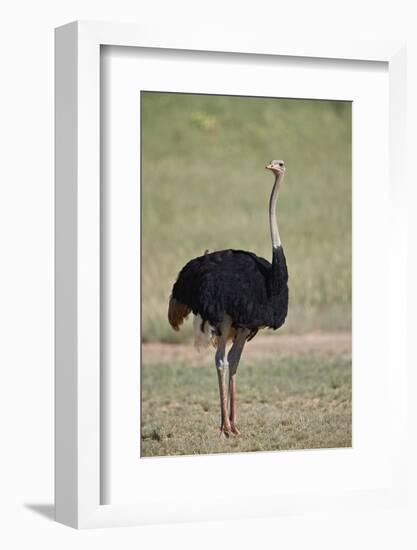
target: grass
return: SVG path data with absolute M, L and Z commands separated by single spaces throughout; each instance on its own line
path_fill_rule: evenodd
M 289 268 L 290 308 L 284 332 L 350 329 L 351 316 L 351 105 L 347 102 L 271 99 L 156 93 L 141 94 L 142 139 L 142 341 L 180 342 L 191 339 L 191 326 L 177 334 L 172 331 L 166 320 L 167 305 L 173 282 L 182 266 L 190 259 L 204 252 L 229 248 L 250 250 L 269 259 L 271 254 L 267 212 L 268 200 L 273 181 L 271 174 L 264 169 L 266 162 L 274 158 L 283 158 L 287 165 L 287 175 L 280 195 L 278 211 L 280 230 Z
M 219 436 L 219 403 L 216 371 L 211 359 L 203 363 L 179 358 L 150 365 L 145 362 L 142 371 L 142 456 L 186 455 L 236 452 L 347 447 L 351 447 L 351 358 L 345 355 L 293 355 L 279 358 L 267 356 L 243 360 L 238 372 L 238 400 L 239 426 L 243 433 L 243 437 L 227 439 Z

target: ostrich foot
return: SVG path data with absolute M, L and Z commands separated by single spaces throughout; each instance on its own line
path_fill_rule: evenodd
M 231 423 L 231 433 L 235 436 L 240 437 L 238 436 L 242 436 L 242 433 L 234 423 Z
M 242 435 L 241 431 L 240 431 L 234 423 L 230 423 L 232 424 L 222 424 L 221 428 L 220 429 L 220 436 L 231 437 L 241 437 Z
M 232 428 L 230 424 L 228 423 L 222 423 L 221 427 L 220 428 L 220 436 L 224 436 L 227 437 L 235 435 L 232 430 Z

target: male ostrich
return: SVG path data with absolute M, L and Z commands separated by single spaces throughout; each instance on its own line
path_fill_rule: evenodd
M 218 377 L 221 413 L 221 433 L 228 435 L 241 435 L 236 425 L 236 372 L 245 343 L 253 338 L 261 328 L 271 328 L 275 330 L 282 326 L 286 318 L 288 307 L 288 271 L 276 220 L 276 207 L 279 190 L 285 174 L 285 163 L 280 160 L 273 160 L 266 168 L 273 172 L 275 179 L 269 203 L 269 219 L 272 244 L 272 264 L 251 252 L 229 249 L 205 254 L 190 261 L 183 267 L 173 287 L 168 310 L 168 319 L 174 330 L 178 330 L 191 311 L 194 315 L 194 330 L 196 347 L 212 342 L 216 348 L 215 361 Z M 229 368 L 229 385 L 228 389 L 230 410 L 228 413 L 226 382 L 226 368 Z M 234 340 L 226 359 L 226 344 L 229 339 Z

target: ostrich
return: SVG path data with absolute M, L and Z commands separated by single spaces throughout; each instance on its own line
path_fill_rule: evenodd
M 173 286 L 168 309 L 168 320 L 173 329 L 177 331 L 191 311 L 194 315 L 194 331 L 196 348 L 212 343 L 216 349 L 215 357 L 220 395 L 221 421 L 220 433 L 228 436 L 241 434 L 236 424 L 237 416 L 236 393 L 236 375 L 238 366 L 245 343 L 254 337 L 261 328 L 270 328 L 275 330 L 282 326 L 286 318 L 288 307 L 288 271 L 276 220 L 276 207 L 279 190 L 285 175 L 285 163 L 281 160 L 273 160 L 265 167 L 273 172 L 275 179 L 269 202 L 269 220 L 272 245 L 272 264 L 251 252 L 229 249 L 210 253 L 206 250 L 204 255 L 190 260 L 181 270 Z M 229 339 L 233 342 L 226 359 L 226 346 Z M 229 372 L 228 392 L 226 388 L 226 372 L 227 368 Z M 230 408 L 228 412 L 228 399 Z

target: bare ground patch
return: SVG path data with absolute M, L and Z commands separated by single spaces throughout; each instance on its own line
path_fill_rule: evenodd
M 244 352 L 245 360 L 251 359 L 256 360 L 266 357 L 311 356 L 323 355 L 332 356 L 351 356 L 352 339 L 349 331 L 343 332 L 315 332 L 303 334 L 279 335 L 259 335 L 246 345 Z M 167 362 L 182 360 L 189 360 L 194 365 L 203 365 L 213 357 L 213 348 L 208 348 L 199 352 L 194 347 L 192 343 L 186 344 L 175 344 L 155 342 L 142 344 L 142 359 L 146 365 L 154 365 Z

